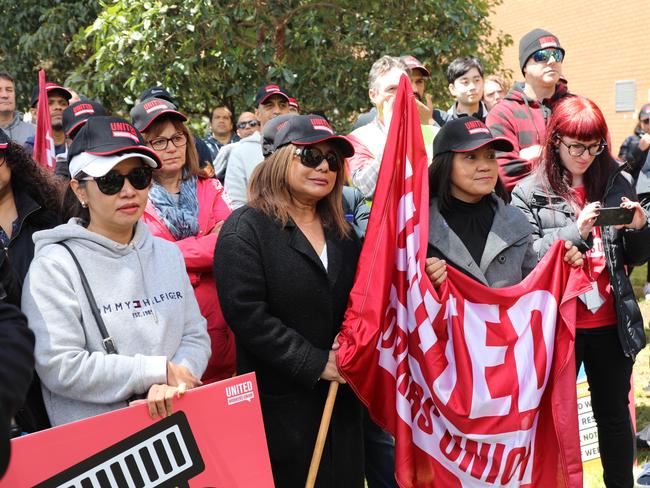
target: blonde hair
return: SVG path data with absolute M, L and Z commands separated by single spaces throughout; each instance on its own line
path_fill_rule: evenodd
M 288 144 L 273 153 L 257 166 L 251 177 L 248 189 L 249 206 L 258 209 L 267 215 L 278 219 L 284 227 L 290 218 L 290 208 L 292 204 L 292 196 L 288 181 L 290 166 L 294 160 L 296 146 Z M 349 223 L 345 220 L 342 205 L 342 189 L 346 178 L 344 166 L 336 174 L 336 181 L 331 192 L 317 203 L 316 210 L 321 220 L 323 227 L 335 230 L 341 238 L 348 236 L 351 228 Z
M 161 134 L 164 129 L 167 122 L 171 123 L 177 131 L 181 132 L 185 135 L 187 142 L 185 148 L 185 162 L 183 179 L 187 179 L 193 176 L 204 178 L 206 177 L 199 164 L 199 157 L 195 145 L 194 138 L 184 122 L 176 117 L 164 115 L 155 119 L 142 133 L 144 138 L 147 143 Z M 154 171 L 154 179 L 156 179 L 156 171 Z

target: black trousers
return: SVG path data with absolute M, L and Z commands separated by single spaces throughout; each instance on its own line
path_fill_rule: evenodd
M 605 486 L 609 488 L 630 488 L 634 486 L 633 470 L 635 439 L 629 409 L 629 395 L 633 361 L 624 355 L 619 340 L 615 325 L 601 328 L 585 330 L 577 330 L 575 347 L 576 355 L 576 370 L 584 363 L 591 395 L 592 409 L 597 425 L 600 452 Z

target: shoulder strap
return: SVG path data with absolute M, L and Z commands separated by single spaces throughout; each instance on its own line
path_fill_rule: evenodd
M 58 244 L 65 248 L 71 256 L 78 270 L 84 290 L 90 305 L 91 311 L 94 317 L 103 340 L 103 346 L 108 354 L 118 354 L 112 338 L 109 334 L 102 318 L 86 277 L 77 258 L 68 245 L 63 242 L 58 242 Z

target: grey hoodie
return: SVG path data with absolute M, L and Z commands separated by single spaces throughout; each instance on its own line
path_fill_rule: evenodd
M 19 145 L 24 146 L 26 141 L 29 137 L 34 137 L 36 132 L 36 126 L 30 123 L 24 122 L 22 113 L 16 111 L 11 122 L 5 127 L 0 127 L 7 135 L 11 139 Z
M 73 219 L 66 224 L 34 234 L 35 254 L 23 288 L 22 306 L 36 337 L 36 369 L 41 379 L 45 405 L 53 426 L 77 420 L 126 406 L 126 400 L 135 394 L 145 394 L 151 385 L 166 383 L 166 361 L 184 365 L 198 378 L 204 373 L 210 354 L 210 340 L 187 274 L 182 254 L 174 244 L 151 235 L 145 224 L 139 221 L 131 244 L 123 245 L 88 230 Z M 108 331 L 114 341 L 119 354 L 108 355 L 103 348 L 101 335 L 93 316 L 73 260 L 65 249 L 56 243 L 65 241 L 74 252 L 83 268 Z

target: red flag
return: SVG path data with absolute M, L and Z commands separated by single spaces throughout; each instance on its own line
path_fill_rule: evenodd
M 55 168 L 56 163 L 55 154 L 55 146 L 49 108 L 46 84 L 45 70 L 41 69 L 39 72 L 39 95 L 37 109 L 37 124 L 33 156 L 34 160 L 52 172 Z
M 427 160 L 417 110 L 408 77 L 401 76 L 368 229 L 346 315 L 339 338 L 338 365 L 344 377 L 367 406 L 373 419 L 396 437 L 395 472 L 401 487 L 548 486 L 582 486 L 573 351 L 575 336 L 575 298 L 589 286 L 583 274 L 571 269 L 562 259 L 563 249 L 560 242 L 521 284 L 508 288 L 490 289 L 448 266 L 448 278 L 437 293 L 424 271 L 428 237 L 428 204 Z

